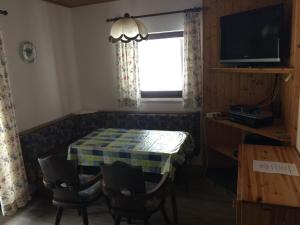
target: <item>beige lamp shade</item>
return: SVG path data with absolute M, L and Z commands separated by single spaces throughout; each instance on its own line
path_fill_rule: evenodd
M 114 43 L 118 41 L 123 41 L 121 42 L 127 43 L 131 41 L 139 41 L 146 40 L 148 37 L 148 32 L 146 28 L 143 23 L 142 24 L 139 20 L 132 18 L 131 18 L 129 14 L 125 14 L 125 16 L 124 17 L 119 19 L 115 22 L 113 24 L 111 28 L 111 31 L 109 40 Z

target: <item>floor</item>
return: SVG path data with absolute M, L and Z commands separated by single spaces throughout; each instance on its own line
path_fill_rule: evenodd
M 176 192 L 178 204 L 179 222 L 180 225 L 235 225 L 235 212 L 232 206 L 232 203 L 235 196 L 232 192 L 222 186 L 211 178 L 198 179 L 195 176 L 192 181 L 189 193 L 185 193 L 184 189 L 180 186 L 177 186 Z M 0 217 L 0 225 L 54 225 L 55 209 L 46 199 L 40 199 L 38 200 L 34 200 L 25 208 L 21 210 L 13 217 Z M 99 201 L 96 205 L 91 207 L 88 209 L 90 225 L 113 225 L 113 221 L 108 213 L 107 209 L 103 203 L 103 201 Z M 66 210 L 63 215 L 61 225 L 67 224 L 74 225 L 82 224 L 81 219 L 75 210 Z M 164 223 L 162 216 L 158 211 L 149 221 L 151 225 L 163 225 Z M 168 207 L 168 213 L 171 218 L 171 212 L 169 204 Z M 134 225 L 138 223 L 138 221 L 133 221 Z M 125 221 L 120 224 L 127 224 Z

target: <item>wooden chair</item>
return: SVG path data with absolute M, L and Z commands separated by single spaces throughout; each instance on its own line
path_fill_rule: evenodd
M 102 165 L 103 183 L 103 192 L 106 197 L 108 206 L 114 219 L 115 225 L 119 225 L 122 218 L 127 218 L 128 223 L 131 223 L 131 219 L 143 220 L 145 225 L 149 225 L 148 221 L 152 214 L 160 210 L 161 211 L 167 225 L 171 224 L 170 223 L 165 208 L 165 200 L 167 192 L 168 180 L 169 175 L 165 174 L 157 185 L 151 191 L 146 191 L 146 186 L 143 173 L 141 167 L 134 167 L 122 162 L 116 162 L 110 165 Z
M 78 175 L 76 166 L 72 162 L 57 156 L 58 155 L 50 155 L 49 157 L 43 158 L 38 159 L 43 175 L 43 181 L 45 186 L 53 192 L 53 203 L 57 208 L 57 213 L 55 223 L 55 225 L 59 225 L 62 216 L 63 210 L 65 207 L 78 209 L 79 215 L 82 215 L 83 223 L 84 225 L 88 225 L 88 221 L 87 208 L 91 203 L 95 201 L 102 196 L 102 192 L 101 181 L 102 176 L 103 175 L 99 174 L 93 177 L 85 175 Z

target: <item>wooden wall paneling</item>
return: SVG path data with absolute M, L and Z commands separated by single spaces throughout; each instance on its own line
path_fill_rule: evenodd
M 289 128 L 291 133 L 292 139 L 292 143 L 295 147 L 296 143 L 297 130 L 298 110 L 299 99 L 300 85 L 300 4 L 299 0 L 294 0 L 293 15 L 293 22 L 292 20 L 293 28 L 292 33 L 293 37 L 292 42 L 293 47 L 293 51 L 292 63 L 296 70 L 292 85 L 292 95 L 291 116 L 291 122 Z
M 248 74 L 224 73 L 208 69 L 214 67 L 223 67 L 219 62 L 219 18 L 222 16 L 253 9 L 281 3 L 284 2 L 289 3 L 293 0 L 203 0 L 203 5 L 205 9 L 203 13 L 203 85 L 204 107 L 204 112 L 214 112 L 219 111 L 223 112 L 228 110 L 229 106 L 233 104 L 254 104 L 262 100 L 271 93 L 273 86 L 275 76 L 266 74 Z M 213 126 L 210 123 L 206 125 L 212 127 L 208 129 L 215 129 L 212 133 L 214 139 L 216 140 L 226 133 L 226 128 L 223 128 L 222 134 L 219 134 L 215 131 L 222 128 L 216 126 Z M 288 99 L 288 96 L 291 96 L 290 88 L 282 87 L 281 99 Z M 282 109 L 286 123 L 289 124 L 291 123 L 288 118 L 290 118 L 290 110 Z M 240 136 L 234 133 L 233 142 L 240 141 Z M 288 104 L 287 100 L 283 105 L 283 107 Z
M 280 95 L 281 103 L 281 118 L 291 136 L 291 143 L 293 143 L 292 138 L 292 134 L 290 126 L 291 122 L 291 114 L 290 116 L 291 111 L 292 99 L 291 97 L 292 93 L 292 81 L 291 81 L 287 83 L 283 82 L 281 84 L 281 97 Z
M 219 17 L 225 15 L 255 8 L 281 2 L 280 0 L 264 1 L 261 0 L 257 1 L 241 0 L 237 1 L 229 0 L 218 0 L 214 1 L 208 0 L 204 0 L 204 6 L 208 8 L 204 13 L 204 68 L 204 107 L 206 112 L 217 111 L 226 111 L 230 104 L 236 104 L 241 103 L 248 104 L 259 101 L 267 94 L 271 87 L 273 78 L 272 76 L 263 76 L 259 75 L 255 76 L 240 74 L 242 75 L 235 74 L 235 76 L 231 76 L 228 74 L 221 73 L 214 71 L 209 71 L 209 67 L 217 67 L 221 66 L 219 63 Z M 266 86 L 267 90 L 262 88 Z M 260 92 L 261 89 L 264 93 Z M 258 91 L 252 91 L 260 89 Z
M 299 49 L 300 41 L 300 4 L 299 0 L 294 0 L 288 3 L 291 5 L 292 13 L 292 27 L 291 34 L 292 32 L 291 41 L 291 46 L 290 65 L 295 68 L 294 78 L 288 82 L 283 82 L 282 85 L 281 99 L 282 107 L 282 111 L 283 119 L 287 129 L 291 136 L 291 143 L 294 147 L 296 144 L 297 127 L 298 113 L 299 96 L 300 84 L 300 47 Z
M 291 130 L 290 126 L 291 122 L 291 117 L 290 112 L 291 114 L 292 100 L 292 95 L 293 81 L 288 81 L 290 82 L 282 82 L 281 85 L 281 91 L 280 95 L 281 103 L 281 118 L 287 129 L 291 135 L 291 139 L 293 139 Z M 294 58 L 293 53 L 294 55 L 293 33 L 291 36 L 290 55 L 289 64 L 292 68 L 294 65 Z M 288 10 L 290 14 L 293 14 L 292 18 L 288 21 L 287 22 L 291 23 L 295 14 L 293 12 L 293 8 L 294 4 L 293 0 L 287 2 Z M 291 31 L 295 30 L 294 29 L 293 30 L 291 26 Z M 292 145 L 293 144 L 293 140 L 291 140 Z M 288 12 L 285 13 L 288 14 Z
M 220 145 L 224 145 L 231 146 L 237 149 L 238 146 L 240 142 L 240 140 L 237 140 L 233 137 L 238 136 L 241 138 L 241 133 L 239 130 L 232 128 L 228 127 L 228 126 L 216 123 L 213 121 L 211 121 L 207 120 L 206 122 L 208 126 L 207 133 L 207 139 L 208 143 Z M 219 137 L 218 138 L 216 142 L 215 137 Z
M 243 11 L 249 9 L 259 7 L 253 3 L 257 1 L 243 1 L 205 1 L 205 3 L 209 8 L 207 11 L 206 16 L 210 17 L 206 18 L 206 24 L 211 23 L 213 26 L 206 26 L 210 28 L 211 37 L 214 37 L 209 41 L 213 41 L 215 43 L 210 43 L 211 48 L 207 51 L 211 51 L 208 53 L 206 50 L 206 56 L 207 58 L 211 57 L 210 63 L 209 67 L 216 66 L 220 66 L 218 61 L 219 55 L 219 44 L 218 42 L 219 30 L 218 26 L 215 26 L 215 21 L 219 22 L 219 15 L 226 15 L 235 12 Z M 206 111 L 212 111 L 209 109 L 221 109 L 229 106 L 223 102 L 232 101 L 236 99 L 239 103 L 239 99 L 246 95 L 248 98 L 248 90 L 254 90 L 250 88 L 244 88 L 244 93 L 239 97 L 239 83 L 244 81 L 239 81 L 241 76 L 237 76 L 231 80 L 232 77 L 227 74 L 222 74 L 220 75 L 214 72 L 208 72 L 208 75 L 206 72 L 206 78 L 211 80 L 208 80 L 207 86 L 215 87 L 213 91 L 207 88 L 205 89 L 208 90 L 208 95 L 212 98 L 217 95 L 222 96 L 213 101 L 218 103 L 216 104 L 208 103 L 208 99 L 206 102 Z M 266 3 L 263 1 L 259 1 L 263 3 L 262 6 L 268 5 L 275 2 L 276 3 L 281 1 L 271 1 L 271 3 Z M 258 78 L 258 80 L 263 79 L 265 78 Z M 224 97 L 226 101 L 222 101 Z M 231 85 L 233 82 L 235 85 Z M 211 85 L 208 84 L 210 81 Z M 222 12 L 220 11 L 225 10 Z
M 221 147 L 225 146 L 226 149 L 231 149 L 231 153 L 233 156 L 233 152 L 237 150 L 242 136 L 240 130 L 236 129 L 230 128 L 221 124 L 216 123 L 212 121 L 206 120 L 206 135 L 207 139 L 206 139 L 208 146 Z M 218 152 L 216 152 L 215 153 L 215 149 L 209 149 L 214 151 L 209 151 L 208 157 L 209 161 L 209 167 L 212 168 L 232 168 L 234 164 L 232 162 L 233 159 L 231 159 Z

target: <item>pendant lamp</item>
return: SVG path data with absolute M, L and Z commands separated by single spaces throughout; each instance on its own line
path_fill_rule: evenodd
M 114 43 L 120 41 L 125 43 L 129 43 L 131 41 L 138 41 L 146 40 L 148 37 L 148 32 L 146 28 L 143 23 L 136 19 L 131 17 L 127 12 L 123 17 L 119 19 L 112 24 L 110 36 L 109 38 L 110 42 Z

